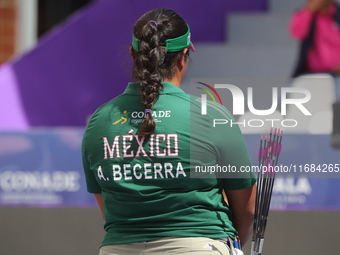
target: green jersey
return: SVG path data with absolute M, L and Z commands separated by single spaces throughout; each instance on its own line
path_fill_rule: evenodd
M 249 155 L 242 135 L 238 126 L 218 125 L 212 128 L 212 119 L 232 118 L 229 112 L 222 106 L 208 103 L 208 115 L 201 115 L 201 107 L 199 98 L 186 94 L 183 90 L 168 82 L 163 82 L 163 87 L 158 99 L 152 108 L 152 115 L 156 122 L 156 130 L 147 141 L 138 137 L 137 132 L 145 117 L 144 109 L 140 101 L 139 86 L 135 83 L 129 83 L 124 93 L 98 108 L 89 121 L 83 139 L 82 151 L 83 163 L 88 193 L 101 193 L 105 207 L 104 212 L 106 222 L 104 226 L 106 232 L 101 245 L 109 245 L 147 241 L 170 236 L 220 238 L 229 236 L 233 237 L 237 234 L 232 222 L 232 213 L 222 198 L 222 189 L 229 190 L 243 189 L 251 186 L 257 181 L 251 173 L 242 173 L 242 178 L 228 178 L 228 173 L 224 173 L 223 178 L 219 178 L 215 173 L 204 171 L 203 166 L 232 166 L 238 169 L 250 165 Z

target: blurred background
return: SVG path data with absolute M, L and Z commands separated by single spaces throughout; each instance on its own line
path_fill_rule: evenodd
M 271 117 L 281 121 L 294 118 L 300 122 L 297 128 L 278 127 L 284 130 L 283 148 L 279 162 L 285 166 L 294 165 L 303 167 L 310 164 L 332 166 L 339 164 L 339 151 L 331 146 L 332 118 L 331 108 L 335 97 L 332 82 L 326 74 L 315 86 L 308 80 L 303 82 L 290 78 L 297 60 L 299 44 L 290 37 L 288 28 L 292 13 L 306 4 L 304 0 L 188 0 L 184 1 L 144 0 L 0 0 L 0 254 L 73 254 L 98 254 L 99 246 L 103 233 L 103 223 L 93 197 L 86 192 L 81 162 L 80 148 L 82 136 L 87 120 L 97 107 L 123 92 L 130 79 L 131 64 L 128 52 L 134 22 L 147 11 L 157 8 L 173 9 L 185 18 L 191 29 L 196 51 L 190 55 L 190 66 L 182 87 L 189 94 L 198 82 L 235 84 L 246 94 L 248 87 L 254 87 L 254 106 L 258 109 L 269 109 L 272 101 L 272 89 L 293 86 L 299 87 L 301 83 L 308 83 L 312 98 L 306 106 L 312 113 L 311 117 L 300 116 L 294 108 L 287 109 L 287 116 L 282 116 L 279 105 Z M 294 175 L 285 175 L 277 179 L 275 183 L 263 254 L 337 254 L 340 201 L 339 173 L 334 172 L 321 175 L 307 174 L 303 171 Z M 254 164 L 256 165 L 260 133 L 268 133 L 270 127 L 266 124 L 257 129 L 241 126 Z M 239 121 L 261 118 L 250 114 L 246 106 L 246 115 L 234 117 Z M 232 110 L 232 96 L 226 92 L 223 96 L 227 108 Z M 249 255 L 249 244 L 243 250 Z

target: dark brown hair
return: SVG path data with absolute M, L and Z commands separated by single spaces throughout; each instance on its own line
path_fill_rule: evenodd
M 133 69 L 133 79 L 139 84 L 140 88 L 141 102 L 145 109 L 151 109 L 158 98 L 160 92 L 163 88 L 161 82 L 174 76 L 175 72 L 176 61 L 181 57 L 181 52 L 171 52 L 165 53 L 161 46 L 164 46 L 166 40 L 185 35 L 188 29 L 186 22 L 174 11 L 167 9 L 156 9 L 146 13 L 135 23 L 133 32 L 136 38 L 138 38 L 140 42 L 139 51 L 132 50 L 132 54 L 134 62 Z M 148 139 L 155 129 L 155 122 L 150 112 L 147 112 L 143 123 L 137 134 Z

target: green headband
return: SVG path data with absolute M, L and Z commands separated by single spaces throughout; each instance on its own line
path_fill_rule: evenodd
M 190 32 L 190 28 L 188 24 L 187 25 L 188 29 L 187 33 L 179 37 L 170 39 L 167 39 L 165 43 L 165 46 L 162 46 L 165 52 L 177 52 L 189 47 L 190 47 L 193 49 L 190 36 L 191 36 Z M 136 38 L 134 34 L 132 34 L 132 46 L 135 51 L 139 51 L 140 49 L 140 40 Z

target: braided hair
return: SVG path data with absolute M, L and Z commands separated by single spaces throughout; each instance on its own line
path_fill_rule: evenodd
M 145 109 L 151 109 L 157 100 L 160 92 L 163 88 L 161 82 L 174 76 L 175 72 L 176 62 L 181 56 L 181 52 L 165 52 L 162 47 L 167 39 L 172 39 L 184 35 L 188 29 L 186 22 L 174 11 L 167 9 L 156 9 L 146 13 L 135 23 L 133 32 L 135 37 L 140 41 L 139 51 L 132 50 L 132 55 L 134 63 L 132 75 L 134 80 L 139 84 L 140 88 L 141 103 Z M 137 134 L 142 137 L 149 138 L 154 131 L 156 125 L 153 117 L 151 111 L 145 111 L 145 119 Z M 187 59 L 188 53 L 185 56 Z

